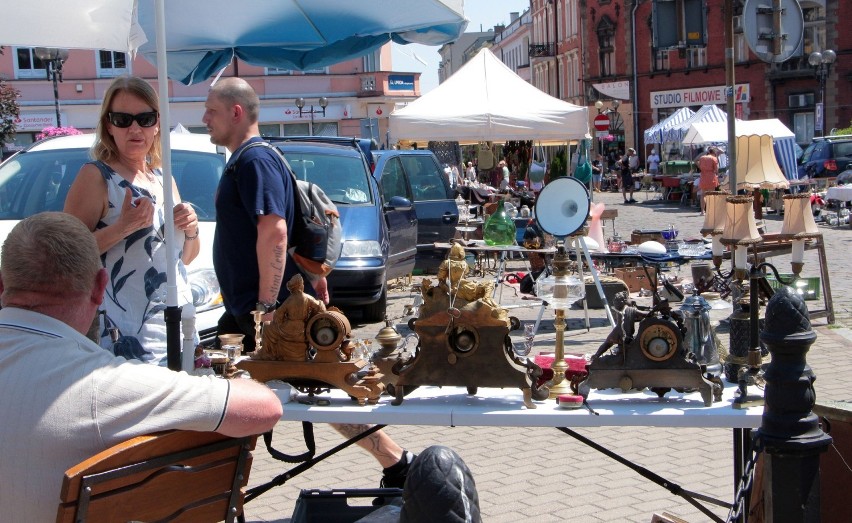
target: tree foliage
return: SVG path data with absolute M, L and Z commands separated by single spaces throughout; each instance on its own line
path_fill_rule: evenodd
M 837 135 L 847 135 L 852 134 L 852 121 L 850 121 L 850 125 L 848 127 L 841 129 L 835 129 L 832 134 Z
M 20 116 L 17 98 L 20 97 L 20 92 L 7 84 L 2 80 L 0 80 L 0 143 L 5 143 L 10 142 L 14 139 L 16 132 L 16 121 Z

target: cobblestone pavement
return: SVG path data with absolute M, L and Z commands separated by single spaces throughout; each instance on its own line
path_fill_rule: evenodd
M 509 429 L 494 427 L 391 426 L 385 429 L 398 443 L 415 452 L 435 443 L 454 447 L 474 472 L 484 521 L 491 523 L 515 522 L 530 518 L 540 522 L 649 522 L 653 513 L 667 511 L 691 522 L 708 521 L 707 517 L 689 503 L 615 461 L 550 428 Z M 577 429 L 579 433 L 688 490 L 729 501 L 733 498 L 732 432 L 725 429 L 669 429 L 630 427 Z M 823 317 L 812 321 L 818 337 L 807 356 L 816 376 L 817 401 L 834 400 L 852 401 L 850 343 L 852 339 L 852 291 L 847 268 L 852 232 L 849 226 L 821 227 L 826 243 L 837 323 L 828 326 Z M 246 521 L 287 522 L 301 488 L 377 488 L 382 470 L 365 451 L 352 446 L 246 505 Z M 619 211 L 614 227 L 621 237 L 629 238 L 634 229 L 667 227 L 670 223 L 680 230 L 680 238 L 697 236 L 703 220 L 697 209 L 674 202 L 653 202 L 656 193 L 636 192 L 637 204 L 625 205 L 619 193 L 594 194 L 595 200 Z M 569 310 L 565 353 L 582 354 L 594 351 L 610 330 L 603 310 L 590 310 L 591 329 L 585 330 L 582 310 Z M 255 453 L 250 486 L 262 484 L 290 467 L 269 457 L 261 445 Z M 398 285 L 389 296 L 389 314 L 403 335 L 408 332 L 402 310 L 415 299 L 409 285 Z M 295 453 L 303 451 L 300 423 L 278 423 L 274 441 L 284 452 Z M 536 340 L 535 351 L 552 351 L 554 342 L 553 313 L 547 310 Z M 315 425 L 318 452 L 339 444 L 342 438 L 326 425 Z M 358 324 L 358 317 L 350 315 L 356 337 L 373 338 L 383 324 Z M 820 275 L 815 251 L 807 251 L 803 276 Z M 525 322 L 535 321 L 538 307 L 514 308 L 510 313 Z M 503 290 L 503 303 L 522 304 L 511 287 Z M 781 217 L 766 216 L 768 232 L 780 231 Z M 785 273 L 790 257 L 780 256 L 771 260 Z M 713 312 L 716 324 L 730 311 Z M 727 514 L 726 509 L 710 506 L 723 519 Z M 683 266 L 678 274 L 689 277 L 689 267 Z M 613 227 L 607 222 L 604 234 L 611 236 Z M 811 307 L 822 302 L 808 302 Z

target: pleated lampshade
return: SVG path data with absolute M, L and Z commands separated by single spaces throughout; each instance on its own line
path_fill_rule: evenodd
M 818 237 L 822 235 L 817 226 L 814 219 L 811 207 L 811 194 L 809 193 L 789 194 L 783 196 L 784 204 L 784 220 L 779 236 L 783 239 L 791 240 Z
M 736 169 L 738 181 L 737 188 L 742 189 L 775 189 L 788 188 L 789 184 L 778 164 L 773 151 L 773 138 L 768 135 L 744 135 L 737 137 L 737 152 Z
M 706 205 L 706 210 L 704 222 L 700 231 L 702 235 L 717 235 L 722 234 L 725 226 L 726 216 L 726 198 L 731 194 L 718 191 L 711 191 L 704 194 Z
M 753 197 L 749 196 L 727 196 L 726 201 L 725 213 L 726 213 L 724 229 L 722 234 L 721 241 L 724 245 L 750 245 L 762 241 L 762 237 L 757 230 L 753 208 Z

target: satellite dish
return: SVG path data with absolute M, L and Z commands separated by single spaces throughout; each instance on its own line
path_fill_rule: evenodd
M 573 234 L 582 228 L 588 218 L 590 207 L 589 192 L 583 183 L 572 177 L 563 177 L 549 182 L 543 189 L 536 200 L 535 209 L 536 221 L 541 230 L 556 237 L 565 237 Z

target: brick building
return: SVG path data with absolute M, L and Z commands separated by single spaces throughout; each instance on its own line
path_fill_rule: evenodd
M 385 146 L 389 116 L 396 104 L 409 102 L 420 96 L 419 73 L 397 72 L 392 70 L 390 43 L 368 55 L 312 71 L 301 72 L 254 66 L 238 61 L 226 68 L 222 76 L 240 76 L 252 84 L 261 99 L 260 126 L 264 135 L 319 135 L 372 137 Z M 108 51 L 71 50 L 62 66 L 63 81 L 58 84 L 59 118 L 63 126 L 73 126 L 84 131 L 94 131 L 104 92 L 115 77 L 122 74 L 141 76 L 156 86 L 157 69 L 140 55 L 132 60 L 129 55 Z M 21 93 L 19 100 L 20 116 L 15 143 L 3 144 L 5 154 L 27 146 L 42 129 L 57 125 L 53 83 L 47 78 L 43 63 L 32 49 L 5 46 L 0 57 L 0 76 Z M 190 86 L 170 81 L 171 128 L 179 122 L 193 132 L 206 132 L 201 121 L 210 80 Z M 305 104 L 300 112 L 295 101 L 302 97 Z M 324 108 L 319 104 L 322 98 L 328 101 Z

